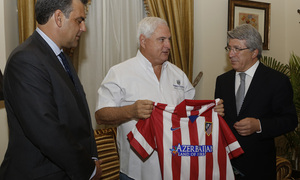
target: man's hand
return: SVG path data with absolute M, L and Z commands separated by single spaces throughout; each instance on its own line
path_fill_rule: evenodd
M 223 117 L 225 115 L 224 112 L 224 108 L 223 101 L 224 100 L 220 99 L 214 109 L 215 111 L 216 112 L 221 116 Z
M 102 175 L 102 170 L 100 164 L 103 162 L 100 160 L 95 160 L 96 169 L 96 173 L 95 176 L 90 180 L 100 180 Z
M 139 119 L 144 119 L 149 118 L 152 112 L 153 108 L 153 102 L 149 100 L 137 100 L 132 106 L 132 107 L 131 111 L 132 115 L 133 118 L 138 120 Z
M 260 127 L 260 123 L 258 119 L 252 118 L 246 118 L 244 119 L 243 119 L 235 123 L 233 127 L 235 128 L 238 133 L 242 136 L 247 136 L 252 134 L 256 132 L 261 130 Z

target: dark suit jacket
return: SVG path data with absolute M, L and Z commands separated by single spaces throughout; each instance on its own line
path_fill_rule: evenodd
M 10 56 L 7 63 L 4 75 L 4 90 L 5 104 L 8 118 L 9 134 L 9 142 L 7 151 L 0 169 L 0 180 L 29 179 L 70 179 L 85 180 L 89 179 L 96 166 L 91 157 L 97 157 L 97 152 L 91 122 L 90 115 L 83 88 L 77 76 L 73 66 L 70 67 L 74 75 L 74 80 L 78 88 L 77 92 L 74 85 L 53 51 L 36 31 L 25 42 L 14 50 Z
M 276 155 L 274 141 L 274 137 L 281 135 L 290 131 L 294 130 L 298 122 L 295 108 L 293 102 L 293 91 L 288 77 L 260 63 L 255 73 L 242 105 L 239 115 L 237 116 L 235 98 L 235 71 L 232 70 L 217 77 L 215 95 L 216 98 L 220 98 L 224 100 L 225 115 L 224 118 L 233 132 L 239 142 L 245 153 L 239 157 L 232 160 L 232 165 L 246 175 L 246 179 L 256 180 L 261 179 L 267 180 L 276 179 Z M 240 136 L 233 127 L 233 123 L 247 117 L 251 117 L 259 119 L 261 123 L 262 133 L 257 133 L 247 136 Z

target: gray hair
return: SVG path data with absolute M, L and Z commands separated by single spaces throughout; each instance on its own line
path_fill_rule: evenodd
M 35 16 L 38 23 L 42 25 L 47 23 L 56 10 L 60 9 L 67 18 L 69 18 L 70 13 L 73 9 L 72 8 L 72 4 L 73 0 L 37 0 L 36 4 L 35 5 Z M 87 0 L 79 0 L 85 5 L 87 4 Z
M 245 45 L 252 51 L 254 51 L 256 49 L 258 49 L 258 53 L 257 57 L 259 60 L 262 56 L 262 39 L 260 34 L 252 25 L 248 24 L 244 24 L 239 26 L 238 26 L 232 30 L 227 32 L 227 44 L 228 44 L 230 39 L 233 39 L 246 40 L 246 44 Z
M 137 32 L 137 36 L 138 48 L 140 45 L 139 38 L 142 34 L 146 36 L 146 38 L 150 38 L 151 36 L 154 32 L 158 26 L 159 25 L 166 25 L 168 26 L 167 22 L 163 19 L 156 17 L 146 17 L 139 22 Z

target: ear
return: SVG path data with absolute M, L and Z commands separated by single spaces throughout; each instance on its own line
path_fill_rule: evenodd
M 258 54 L 258 49 L 256 49 L 253 51 L 252 58 L 256 58 Z
M 58 10 L 55 11 L 53 15 L 54 17 L 55 22 L 58 27 L 62 27 L 62 23 L 64 16 L 63 12 L 62 11 L 58 9 Z
M 147 37 L 143 34 L 141 34 L 139 38 L 140 44 L 141 47 L 144 48 L 145 48 L 146 38 Z

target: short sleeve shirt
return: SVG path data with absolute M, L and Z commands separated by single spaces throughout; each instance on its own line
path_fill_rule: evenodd
M 120 107 L 133 104 L 136 100 L 148 100 L 176 105 L 185 99 L 193 99 L 195 94 L 195 90 L 184 72 L 168 61 L 164 62 L 162 67 L 160 80 L 158 81 L 151 64 L 138 50 L 136 57 L 130 59 L 112 67 L 104 79 L 98 91 L 98 98 L 96 110 L 106 107 Z M 137 122 L 136 119 L 119 125 L 117 131 L 117 140 L 120 159 L 120 171 L 132 178 L 145 180 L 150 179 L 161 179 L 158 156 L 156 152 L 153 153 L 146 162 L 143 162 L 137 154 L 131 150 L 130 145 L 127 139 L 127 135 L 135 126 Z

